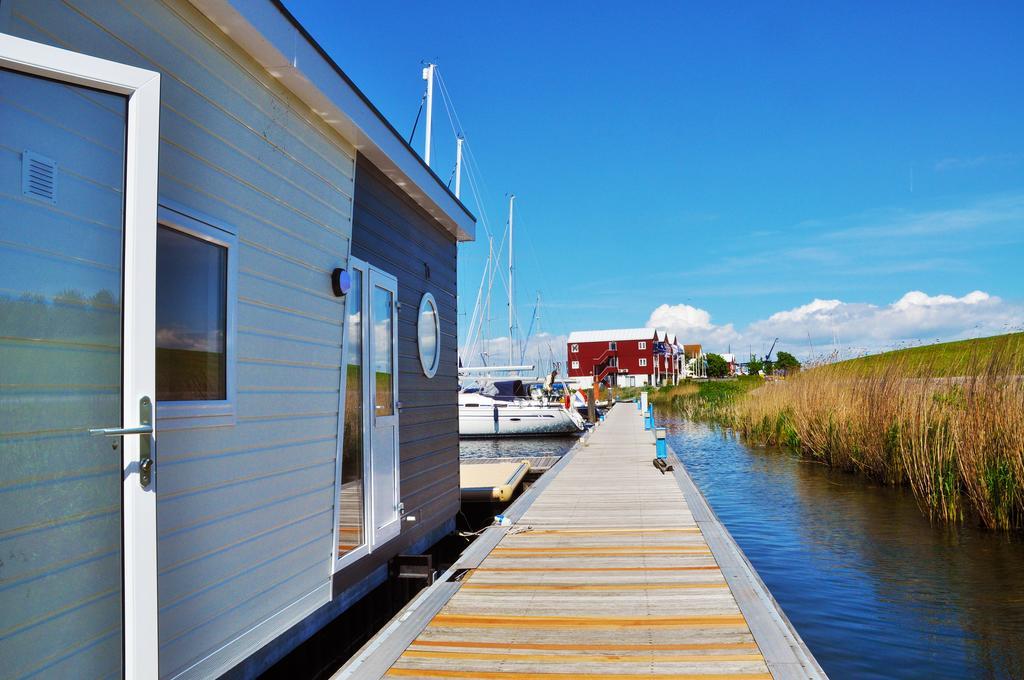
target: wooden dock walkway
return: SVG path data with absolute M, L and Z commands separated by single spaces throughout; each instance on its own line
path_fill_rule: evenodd
M 640 413 L 629 403 L 613 407 L 605 423 L 562 459 L 508 511 L 514 526 L 489 528 L 444 576 L 409 605 L 334 677 L 339 678 L 587 678 L 824 678 L 824 674 L 708 505 L 673 454 L 669 454 L 677 472 L 663 475 L 653 465 L 653 434 L 644 430 Z

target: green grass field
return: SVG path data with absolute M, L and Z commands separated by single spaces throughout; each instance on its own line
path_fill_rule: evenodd
M 975 374 L 986 369 L 994 361 L 1024 355 L 1024 333 L 1009 334 L 966 340 L 933 344 L 876 354 L 845 361 L 825 367 L 829 369 L 873 372 L 898 367 L 908 373 L 939 377 Z

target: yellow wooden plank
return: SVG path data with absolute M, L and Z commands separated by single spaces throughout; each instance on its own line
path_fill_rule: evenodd
M 507 678 L 515 678 L 519 680 L 584 680 L 592 678 L 602 680 L 648 680 L 652 678 L 656 680 L 705 680 L 710 677 L 716 680 L 772 680 L 770 673 L 732 673 L 726 674 L 714 673 L 658 674 L 654 673 L 634 674 L 625 674 L 535 673 L 527 673 L 515 671 L 467 671 L 432 669 L 409 669 L 392 667 L 386 674 L 392 677 L 449 678 L 484 680 L 503 680 Z
M 564 663 L 697 663 L 749 661 L 763 661 L 762 656 L 758 653 L 736 654 L 610 654 L 606 653 L 584 654 L 518 654 L 451 651 L 410 650 L 405 651 L 402 656 L 407 658 L 458 660 L 492 661 L 498 664 L 513 662 L 524 662 L 553 664 Z
M 588 535 L 592 534 L 615 535 L 619 534 L 633 536 L 657 533 L 684 533 L 695 534 L 700 532 L 699 527 L 674 527 L 672 528 L 601 528 L 579 529 L 533 529 L 516 535 L 516 538 L 528 538 L 535 535 L 546 535 L 550 534 L 563 535 Z
M 746 627 L 746 623 L 742 615 L 719 615 L 628 617 L 572 616 L 514 616 L 451 614 L 437 614 L 429 625 L 437 627 L 499 627 L 522 628 L 613 628 L 658 627 Z
M 582 550 L 598 550 L 610 552 L 623 552 L 627 554 L 641 553 L 651 550 L 673 550 L 684 551 L 707 550 L 707 546 L 700 544 L 694 545 L 680 545 L 676 546 L 666 545 L 625 545 L 613 546 L 604 545 L 544 546 L 499 546 L 492 552 L 511 553 L 543 551 L 547 553 L 572 553 Z
M 703 555 L 711 555 L 710 549 L 697 547 L 689 548 L 670 548 L 660 547 L 621 549 L 604 549 L 596 548 L 569 548 L 561 549 L 555 552 L 548 548 L 496 548 L 491 555 L 509 557 L 539 557 L 556 558 L 568 556 L 586 556 L 591 557 L 614 556 L 653 555 L 678 555 L 682 554 Z
M 727 588 L 727 583 L 722 582 L 718 583 L 649 583 L 627 584 L 564 584 L 560 583 L 552 584 L 522 583 L 484 583 L 464 584 L 460 587 L 465 590 L 478 590 L 531 591 L 535 590 L 572 591 L 604 591 L 627 590 L 716 589 Z
M 598 567 L 482 567 L 474 570 L 481 573 L 488 572 L 579 572 L 583 573 L 604 572 L 659 572 L 666 571 L 671 572 L 697 570 L 705 570 L 718 571 L 718 564 L 707 565 L 661 566 Z
M 583 644 L 555 643 L 519 643 L 458 640 L 427 640 L 417 639 L 410 645 L 414 647 L 459 648 L 476 649 L 541 650 L 554 651 L 683 651 L 736 649 L 741 650 L 758 650 L 757 644 L 753 642 L 692 643 L 656 644 L 597 644 L 593 643 Z

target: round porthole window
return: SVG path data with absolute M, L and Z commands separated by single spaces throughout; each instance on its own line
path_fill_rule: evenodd
M 429 379 L 434 376 L 438 367 L 440 355 L 440 323 L 436 301 L 430 292 L 423 294 L 419 308 L 417 325 L 419 356 L 424 373 Z

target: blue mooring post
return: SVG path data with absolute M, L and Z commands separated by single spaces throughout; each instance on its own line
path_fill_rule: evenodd
M 656 459 L 667 459 L 666 428 L 662 427 L 655 428 L 656 448 Z
M 644 430 L 650 430 L 654 427 L 653 406 L 649 406 L 647 413 L 644 416 Z

